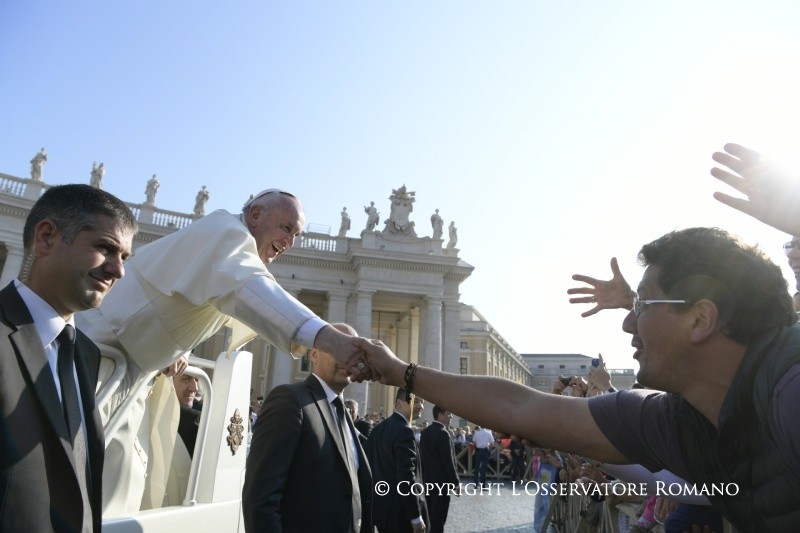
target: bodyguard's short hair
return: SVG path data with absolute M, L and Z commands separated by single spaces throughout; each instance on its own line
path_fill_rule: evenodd
M 712 300 L 718 308 L 723 325 L 722 330 L 726 336 L 742 344 L 749 344 L 759 335 L 769 329 L 794 324 L 797 320 L 787 283 L 780 269 L 756 247 L 747 245 L 720 228 L 692 228 L 669 233 L 643 247 L 639 253 L 639 261 L 644 266 L 658 266 L 660 270 L 657 283 L 668 299 L 685 299 L 692 303 L 702 299 Z
M 125 203 L 110 193 L 85 184 L 68 184 L 49 188 L 37 201 L 31 209 L 26 220 L 23 232 L 23 243 L 26 251 L 30 252 L 33 242 L 35 226 L 44 219 L 51 219 L 61 232 L 65 243 L 70 243 L 80 231 L 96 228 L 96 216 L 105 215 L 115 220 L 121 229 L 135 233 L 139 230 L 135 216 Z
M 438 419 L 438 416 L 442 413 L 447 411 L 445 408 L 435 404 L 432 410 L 432 413 L 434 420 Z

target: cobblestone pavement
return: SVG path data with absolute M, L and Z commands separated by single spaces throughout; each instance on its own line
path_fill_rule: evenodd
M 526 494 L 523 488 L 518 483 L 515 488 L 509 480 L 504 483 L 487 480 L 490 484 L 482 493 L 477 493 L 469 479 L 462 478 L 462 487 L 471 494 L 463 494 L 459 497 L 452 497 L 445 529 L 446 533 L 520 533 L 533 531 L 534 496 Z

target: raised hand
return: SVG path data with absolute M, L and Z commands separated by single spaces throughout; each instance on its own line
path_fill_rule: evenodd
M 571 288 L 566 292 L 571 295 L 580 294 L 588 295 L 569 299 L 569 303 L 594 303 L 595 307 L 582 313 L 581 317 L 587 317 L 595 314 L 601 310 L 615 308 L 632 309 L 632 300 L 635 295 L 622 275 L 616 258 L 612 258 L 610 262 L 613 279 L 605 281 L 578 274 L 573 275 L 571 279 L 588 284 L 590 286 Z
M 589 371 L 588 382 L 590 386 L 593 386 L 602 393 L 608 392 L 611 387 L 610 375 L 606 368 L 602 355 L 603 354 L 598 354 L 601 363 L 596 367 L 592 367 Z
M 163 370 L 164 374 L 169 377 L 178 377 L 182 375 L 188 366 L 188 358 L 186 355 L 182 355 L 181 357 Z
M 800 181 L 790 175 L 775 163 L 761 154 L 737 144 L 729 143 L 724 146 L 725 152 L 715 152 L 712 156 L 713 160 L 728 169 L 717 167 L 711 168 L 711 174 L 747 197 L 742 198 L 719 192 L 713 193 L 716 200 L 755 218 L 775 228 L 795 236 L 800 236 Z

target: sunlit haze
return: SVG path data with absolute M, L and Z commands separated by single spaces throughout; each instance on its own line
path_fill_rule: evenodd
M 143 202 L 146 181 L 156 173 L 161 184 L 155 204 L 162 209 L 191 212 L 198 189 L 205 184 L 211 195 L 205 210 L 238 210 L 250 194 L 272 186 L 291 191 L 303 200 L 307 222 L 337 230 L 343 205 L 353 218 L 349 237 L 357 237 L 367 221 L 363 206 L 374 200 L 383 221 L 388 215 L 391 190 L 405 184 L 417 197 L 412 216 L 420 236 L 431 235 L 430 215 L 438 208 L 446 226 L 455 221 L 461 258 L 476 268 L 461 288 L 463 302 L 475 306 L 519 353 L 603 353 L 609 366 L 635 368 L 629 336 L 621 331 L 622 310 L 581 319 L 585 307 L 566 303 L 573 272 L 608 278 L 613 255 L 634 288 L 643 272 L 635 258 L 640 246 L 673 229 L 715 224 L 763 246 L 795 284 L 780 245 L 789 238 L 714 201 L 712 192 L 727 189 L 710 176 L 711 153 L 735 141 L 800 170 L 796 133 L 800 122 L 800 2 L 535 2 L 531 1 L 281 2 L 140 1 L 18 2 L 0 0 L 0 172 L 29 177 L 31 157 L 46 147 L 45 183 L 88 182 L 93 160 L 106 164 L 105 189 L 130 202 Z

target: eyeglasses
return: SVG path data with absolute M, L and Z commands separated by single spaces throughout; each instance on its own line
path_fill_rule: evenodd
M 636 316 L 640 316 L 643 312 L 646 305 L 657 304 L 682 304 L 691 303 L 687 300 L 641 300 L 637 295 L 633 299 L 633 311 Z
M 788 242 L 783 245 L 784 252 L 788 254 L 791 250 L 796 248 L 800 248 L 800 239 L 792 239 L 794 240 Z

